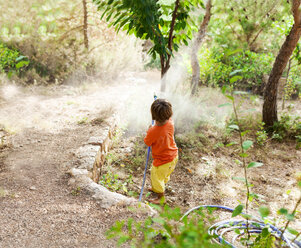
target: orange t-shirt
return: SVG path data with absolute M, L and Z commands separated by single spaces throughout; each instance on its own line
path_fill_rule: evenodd
M 153 165 L 157 167 L 158 166 L 168 163 L 174 160 L 176 157 L 178 153 L 178 149 L 175 142 L 174 137 L 174 127 L 173 123 L 170 119 L 168 122 L 161 126 L 154 126 L 150 128 L 149 129 L 145 138 L 144 139 L 145 144 L 152 147 Z

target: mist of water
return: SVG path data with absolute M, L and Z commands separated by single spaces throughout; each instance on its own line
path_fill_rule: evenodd
M 154 91 L 159 98 L 163 98 L 171 102 L 173 109 L 173 118 L 176 130 L 179 132 L 186 132 L 191 131 L 196 124 L 200 122 L 204 122 L 217 127 L 223 126 L 227 117 L 228 117 L 231 112 L 231 108 L 218 108 L 219 105 L 227 102 L 227 100 L 218 89 L 206 87 L 200 89 L 199 92 L 198 97 L 191 97 L 189 87 L 187 87 L 188 81 L 187 69 L 183 61 L 183 57 L 179 56 L 174 62 L 168 72 L 165 79 L 167 84 L 167 90 L 163 93 L 159 91 L 160 87 L 160 80 L 159 78 L 148 85 L 136 89 L 126 103 L 122 111 L 122 123 L 126 123 L 127 134 L 130 135 L 142 134 L 146 131 L 151 122 L 151 118 L 150 107 L 153 101 Z

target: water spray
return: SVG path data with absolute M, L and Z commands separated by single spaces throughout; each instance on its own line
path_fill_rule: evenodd
M 144 188 L 146 177 L 147 167 L 149 159 L 151 148 L 149 145 L 147 152 L 147 155 L 145 167 L 143 180 L 140 194 L 139 198 L 139 202 L 141 202 Z M 158 99 L 157 98 L 156 94 L 154 92 L 154 100 Z M 154 124 L 154 120 L 152 120 L 152 127 Z

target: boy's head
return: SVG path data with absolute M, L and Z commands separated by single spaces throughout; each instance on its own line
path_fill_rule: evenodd
M 169 102 L 164 99 L 156 99 L 151 106 L 151 112 L 153 121 L 154 120 L 162 123 L 169 119 L 172 115 L 173 114 L 172 110 L 172 106 Z

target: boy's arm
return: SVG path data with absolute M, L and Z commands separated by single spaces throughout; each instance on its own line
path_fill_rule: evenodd
M 152 128 L 151 126 L 148 130 L 146 135 L 144 139 L 144 143 L 148 146 L 151 146 L 153 142 Z

